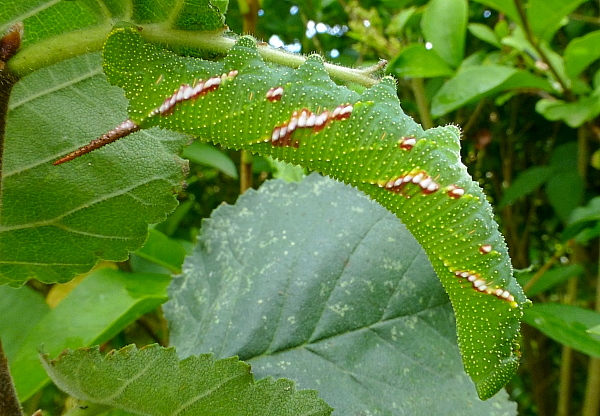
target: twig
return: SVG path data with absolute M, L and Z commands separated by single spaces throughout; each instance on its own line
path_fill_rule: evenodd
M 8 361 L 4 354 L 1 339 L 0 341 L 0 408 L 2 416 L 23 416 L 23 415 L 10 373 L 8 365 Z

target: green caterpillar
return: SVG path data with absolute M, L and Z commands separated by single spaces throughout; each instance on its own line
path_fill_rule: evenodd
M 242 148 L 316 170 L 360 189 L 399 217 L 425 249 L 452 302 L 456 316 L 459 344 L 466 372 L 471 376 L 482 399 L 491 397 L 514 375 L 519 361 L 518 340 L 522 308 L 528 301 L 513 276 L 506 245 L 493 218 L 491 208 L 478 184 L 472 180 L 459 159 L 459 128 L 452 126 L 424 130 L 401 110 L 396 94 L 395 80 L 388 77 L 360 95 L 332 82 L 319 56 L 312 56 L 297 70 L 266 66 L 258 53 L 254 40 L 243 36 L 223 61 L 215 62 L 181 57 L 144 42 L 137 28 L 119 27 L 112 32 L 104 48 L 104 70 L 110 82 L 123 88 L 130 103 L 129 119 L 112 131 L 54 163 L 59 164 L 143 128 L 157 126 L 189 134 L 233 148 Z

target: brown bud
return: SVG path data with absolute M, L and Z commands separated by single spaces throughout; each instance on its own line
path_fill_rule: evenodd
M 10 58 L 16 54 L 20 46 L 23 35 L 23 22 L 18 22 L 11 27 L 6 35 L 3 36 L 0 40 L 0 61 L 7 62 Z

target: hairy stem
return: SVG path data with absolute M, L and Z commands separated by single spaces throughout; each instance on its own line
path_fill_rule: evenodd
M 0 342 L 0 409 L 2 416 L 23 416 L 17 396 L 9 370 L 7 358 L 5 357 L 1 339 Z
M 12 62 L 14 56 L 18 52 L 23 34 L 23 27 L 22 23 L 17 23 L 11 27 L 7 34 L 0 39 L 0 222 L 1 224 L 3 192 L 2 194 L 3 174 L 3 162 L 6 128 L 6 122 L 8 115 L 8 104 L 12 88 L 19 79 L 8 67 L 8 63 Z
M 7 65 L 8 69 L 19 78 L 42 68 L 76 56 L 100 50 L 113 27 L 106 23 L 89 29 L 84 29 L 66 33 L 38 42 L 21 50 Z M 225 29 L 211 32 L 186 31 L 168 28 L 163 24 L 141 25 L 143 38 L 151 42 L 165 44 L 169 46 L 185 46 L 202 50 L 225 53 L 234 45 L 235 39 L 223 35 Z M 372 77 L 369 70 L 354 69 L 326 63 L 325 66 L 332 77 L 344 81 L 352 82 L 368 87 L 377 84 L 378 80 Z M 264 43 L 259 45 L 259 52 L 266 61 L 295 68 L 299 66 L 307 59 L 303 56 L 290 53 L 270 47 Z
M 210 32 L 195 32 L 171 29 L 158 25 L 144 25 L 140 33 L 145 40 L 155 43 L 161 43 L 170 46 L 185 46 L 225 54 L 235 44 L 235 39 L 223 36 L 222 31 Z M 369 70 L 356 69 L 325 63 L 325 67 L 332 77 L 344 81 L 353 82 L 368 87 L 378 84 L 378 79 L 372 77 Z M 306 61 L 306 57 L 294 54 L 278 49 L 273 48 L 263 43 L 259 43 L 258 50 L 265 61 L 290 67 L 297 68 Z
M 64 60 L 92 52 L 99 51 L 102 47 L 113 26 L 107 24 L 88 29 L 73 31 L 49 38 L 31 45 L 18 52 L 8 63 L 7 67 L 18 77 L 22 77 L 42 68 L 55 64 Z

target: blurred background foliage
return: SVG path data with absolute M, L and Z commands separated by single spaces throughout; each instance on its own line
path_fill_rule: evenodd
M 600 123 L 600 2 L 593 0 L 474 0 L 262 0 L 230 1 L 226 24 L 235 33 L 251 33 L 273 46 L 301 54 L 319 53 L 332 63 L 349 66 L 365 66 L 388 60 L 385 72 L 396 76 L 403 109 L 425 127 L 454 123 L 463 128 L 462 154 L 472 176 L 481 183 L 490 199 L 509 247 L 517 277 L 536 306 L 526 313 L 523 334 L 523 362 L 518 375 L 507 387 L 522 415 L 599 415 L 600 409 L 600 291 L 598 243 L 600 232 Z M 191 160 L 187 186 L 179 195 L 180 205 L 172 215 L 152 230 L 149 241 L 125 263 L 109 266 L 144 272 L 176 273 L 184 254 L 194 242 L 202 222 L 221 202 L 234 203 L 242 188 L 257 187 L 270 176 L 293 180 L 303 172 L 265 159 L 196 143 L 186 149 L 184 155 Z M 103 346 L 108 350 L 134 342 L 141 346 L 156 341 L 166 346 L 169 337 L 159 309 L 136 321 Z M 57 392 L 50 385 L 31 399 L 30 409 L 59 407 Z M 60 297 L 65 285 L 43 286 L 30 281 L 29 285 L 49 297 Z M 159 259 L 165 252 L 171 253 L 169 259 Z M 347 85 L 359 91 L 364 87 Z

